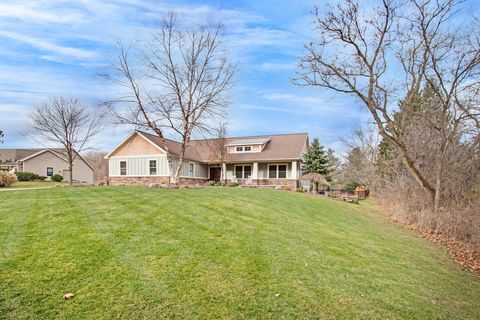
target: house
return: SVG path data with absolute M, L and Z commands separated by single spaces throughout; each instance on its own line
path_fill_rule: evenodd
M 304 133 L 297 134 L 286 134 L 215 139 L 192 140 L 186 150 L 184 164 L 181 170 L 180 184 L 204 184 L 206 180 L 225 181 L 229 184 L 235 182 L 248 185 L 257 186 L 261 185 L 298 187 L 300 174 L 300 162 L 308 147 L 308 134 Z M 110 153 L 106 157 L 109 161 L 109 177 L 111 185 L 147 185 L 153 183 L 168 184 L 170 175 L 169 168 L 164 144 L 158 136 L 140 131 L 134 131 Z M 176 169 L 181 148 L 181 144 L 172 140 L 166 140 L 167 147 L 174 158 L 173 163 L 174 171 Z
M 64 181 L 68 181 L 69 177 L 68 161 L 65 154 L 65 149 L 57 148 L 30 148 L 28 149 L 0 149 L 0 170 L 4 170 L 35 173 L 41 176 L 46 176 L 48 181 L 53 174 L 63 175 Z M 73 163 L 73 177 L 74 181 L 83 182 L 89 184 L 94 184 L 94 168 L 78 154 Z

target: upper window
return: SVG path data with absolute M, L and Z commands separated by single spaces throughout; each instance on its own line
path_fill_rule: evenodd
M 252 146 L 237 146 L 235 149 L 236 152 L 251 152 L 252 150 Z
M 189 174 L 192 178 L 194 175 L 194 163 L 190 163 L 189 166 Z
M 126 175 L 127 173 L 127 162 L 125 161 L 120 161 L 120 175 Z
M 287 165 L 283 164 L 279 164 L 281 165 L 270 165 L 268 166 L 269 178 L 271 179 L 282 178 L 286 178 L 287 176 Z
M 150 175 L 156 175 L 157 173 L 157 161 L 155 160 L 150 160 L 149 163 L 149 171 Z
M 49 178 L 50 177 L 53 175 L 53 167 L 47 167 L 46 170 L 46 174 Z

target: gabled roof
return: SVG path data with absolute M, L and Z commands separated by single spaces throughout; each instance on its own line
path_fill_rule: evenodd
M 302 158 L 302 154 L 308 139 L 308 133 L 297 133 L 293 134 L 284 134 L 225 138 L 221 142 L 224 146 L 231 145 L 240 141 L 244 144 L 250 144 L 262 142 L 266 144 L 262 152 L 254 153 L 227 153 L 225 160 L 231 162 L 237 161 L 240 162 L 270 160 L 274 161 L 289 160 L 298 160 Z M 185 159 L 200 162 L 215 162 L 215 157 L 211 156 L 218 152 L 218 139 L 203 139 L 201 140 L 191 140 L 185 152 Z M 167 139 L 165 143 L 158 136 L 141 131 L 135 131 L 130 135 L 118 146 L 105 157 L 107 158 L 117 150 L 126 141 L 133 135 L 138 134 L 156 145 L 164 151 L 166 145 L 173 156 L 178 157 L 181 152 L 181 143 Z
M 63 148 L 25 148 L 21 149 L 0 149 L 0 159 L 4 164 L 6 160 L 10 160 L 14 163 L 23 162 L 35 157 L 46 152 L 50 152 L 65 161 L 68 161 L 66 155 L 66 150 Z M 88 161 L 85 160 L 81 155 L 77 153 L 77 156 L 84 162 L 94 171 L 95 170 Z

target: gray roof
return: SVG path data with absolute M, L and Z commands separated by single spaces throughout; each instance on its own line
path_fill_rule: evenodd
M 21 148 L 17 149 L 0 149 L 0 162 L 3 163 L 8 162 L 12 163 L 15 163 L 24 158 L 32 155 L 40 151 L 47 149 L 47 148 Z M 48 148 L 49 149 L 56 152 L 63 153 L 64 149 L 58 148 Z
M 265 161 L 270 160 L 299 160 L 301 159 L 308 140 L 308 133 L 296 133 L 294 134 L 281 134 L 265 136 L 238 137 L 232 138 L 225 138 L 221 145 L 228 145 L 235 141 L 267 141 L 265 146 L 262 152 L 242 153 L 230 153 L 226 155 L 226 162 L 233 162 Z M 218 151 L 216 146 L 215 139 L 204 139 L 200 140 L 192 140 L 188 146 L 185 153 L 185 159 L 202 162 L 219 162 L 215 155 Z M 180 155 L 181 144 L 172 140 L 167 140 L 166 142 L 170 152 L 175 156 Z M 165 148 L 160 138 L 155 135 L 144 132 L 138 131 L 161 148 Z

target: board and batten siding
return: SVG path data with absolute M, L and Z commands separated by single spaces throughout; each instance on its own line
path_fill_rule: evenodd
M 156 176 L 169 176 L 168 162 L 165 155 L 160 155 L 158 156 L 126 157 L 117 156 L 119 157 L 111 157 L 109 160 L 109 176 L 115 177 L 120 175 L 120 161 L 126 161 L 127 167 L 127 172 L 126 176 L 138 177 L 143 176 L 151 176 L 149 164 L 150 160 L 157 160 L 157 172 Z M 190 176 L 190 162 L 185 160 L 180 175 L 182 177 L 188 177 L 204 179 L 208 178 L 208 173 L 207 166 L 198 163 L 194 163 L 194 176 Z M 174 160 L 172 163 L 175 171 L 178 164 L 178 160 Z

